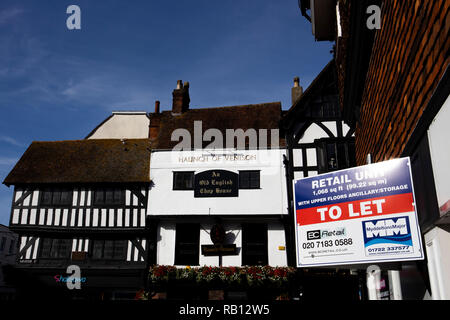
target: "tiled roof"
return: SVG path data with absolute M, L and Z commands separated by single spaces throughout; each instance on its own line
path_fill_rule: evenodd
M 189 109 L 179 114 L 174 114 L 170 111 L 150 114 L 150 123 L 159 123 L 158 135 L 156 139 L 92 139 L 65 141 L 43 142 L 33 142 L 26 151 L 6 178 L 3 183 L 7 185 L 27 184 L 102 183 L 150 183 L 150 149 L 172 149 L 179 141 L 171 141 L 172 132 L 176 129 L 181 128 L 187 129 L 191 134 L 193 144 L 194 138 L 194 121 L 202 121 L 203 134 L 207 129 L 216 128 L 222 132 L 225 144 L 226 129 L 241 129 L 245 131 L 249 129 L 267 129 L 267 142 L 270 146 L 270 129 L 278 129 L 282 113 L 280 102 L 213 108 Z M 280 146 L 284 146 L 283 132 L 279 132 Z M 205 141 L 204 147 L 211 142 Z
M 139 183 L 150 182 L 149 174 L 151 142 L 147 139 L 131 139 L 127 140 L 113 139 L 98 139 L 94 140 L 81 140 L 46 142 L 33 142 L 26 151 L 6 178 L 3 183 L 7 185 L 24 184 L 59 183 Z
M 202 133 L 211 128 L 217 129 L 222 133 L 225 145 L 226 129 L 241 129 L 245 131 L 248 129 L 254 129 L 258 132 L 259 129 L 268 129 L 268 143 L 270 146 L 270 129 L 279 129 L 279 125 L 282 113 L 280 102 L 266 103 L 224 107 L 191 109 L 179 114 L 173 114 L 172 111 L 166 111 L 159 113 L 150 113 L 150 123 L 160 120 L 159 133 L 155 140 L 154 148 L 161 149 L 171 149 L 180 142 L 178 141 L 171 141 L 172 132 L 176 129 L 182 128 L 188 130 L 192 137 L 191 142 L 194 143 L 194 121 L 202 121 Z M 284 146 L 283 134 L 280 131 L 280 145 Z M 202 147 L 206 147 L 211 142 L 205 141 Z

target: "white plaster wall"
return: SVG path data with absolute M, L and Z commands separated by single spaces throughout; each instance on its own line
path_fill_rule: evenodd
M 323 121 L 322 124 L 326 126 L 333 134 L 336 138 L 337 136 L 337 128 L 336 121 Z
M 343 136 L 346 136 L 350 129 L 350 128 L 347 124 L 343 122 L 342 124 L 343 130 Z M 356 136 L 355 135 L 353 132 L 352 137 Z
M 236 244 L 237 250 L 238 255 L 222 256 L 222 265 L 226 267 L 231 266 L 241 266 L 242 258 L 242 231 L 241 233 L 242 228 L 240 224 L 228 224 L 225 229 L 226 233 L 225 239 L 226 243 L 232 243 Z
M 306 148 L 307 160 L 307 165 L 310 166 L 316 166 L 317 164 L 317 152 L 315 148 L 308 148 L 307 150 Z
M 225 215 L 230 214 L 234 215 L 263 214 L 287 214 L 287 204 L 285 174 L 282 159 L 283 150 L 240 150 L 236 152 L 247 156 L 256 155 L 256 161 L 230 161 L 184 163 L 178 162 L 180 156 L 187 156 L 192 153 L 197 156 L 208 152 L 202 151 L 184 152 L 164 151 L 152 152 L 151 159 L 150 177 L 154 184 L 149 191 L 148 215 Z M 212 169 L 220 169 L 232 171 L 238 173 L 238 170 L 260 170 L 260 189 L 247 190 L 240 188 L 238 197 L 228 197 L 194 198 L 194 190 L 173 190 L 173 171 L 190 171 L 201 172 Z
M 146 113 L 142 112 L 127 113 L 113 112 L 113 116 L 100 126 L 88 139 L 133 139 L 148 138 L 149 132 L 149 125 L 150 123 Z
M 318 175 L 318 171 L 308 171 L 308 177 L 318 176 L 316 175 Z
M 302 153 L 302 149 L 293 149 L 293 164 L 298 167 L 303 166 L 303 160 Z
M 443 105 L 430 126 L 428 133 L 433 172 L 435 181 L 438 203 L 440 207 L 450 200 L 450 150 L 448 141 L 450 136 L 450 97 L 446 101 Z
M 294 174 L 294 180 L 296 180 L 304 178 L 304 176 L 303 171 L 295 171 Z
M 175 245 L 176 223 L 162 220 L 158 228 L 157 251 L 157 264 L 164 265 L 173 265 L 175 261 Z M 268 223 L 268 261 L 270 266 L 287 266 L 286 250 L 279 250 L 280 245 L 285 247 L 285 235 L 283 227 L 280 223 Z M 225 243 L 230 244 L 236 244 L 238 255 L 222 256 L 222 266 L 242 266 L 242 227 L 240 223 L 223 223 L 226 234 Z M 219 266 L 219 256 L 203 256 L 201 253 L 201 245 L 212 245 L 209 233 L 214 223 L 201 223 L 200 230 L 199 266 L 207 265 L 208 266 Z
M 428 269 L 433 300 L 450 300 L 450 273 L 447 271 L 450 270 L 450 233 L 436 226 L 435 228 L 425 234 L 425 239 L 428 262 Z
M 329 138 L 328 134 L 321 128 L 317 124 L 313 124 L 308 127 L 302 137 L 300 138 L 299 143 L 313 143 L 317 139 L 325 138 Z M 293 152 L 293 158 L 294 166 L 301 166 L 305 165 L 310 166 L 317 166 L 317 153 L 315 148 L 308 148 L 306 151 L 307 164 L 303 163 L 302 155 L 302 151 L 296 148 Z M 326 121 L 322 123 L 337 137 L 337 127 L 335 121 Z M 344 136 L 348 132 L 349 128 L 344 124 L 343 129 Z
M 158 227 L 157 236 L 157 264 L 162 265 L 173 265 L 175 260 L 175 223 L 161 221 Z
M 321 128 L 316 124 L 313 123 L 313 124 L 308 127 L 301 138 L 300 137 L 299 143 L 312 143 L 317 139 L 323 138 L 327 138 L 328 134 Z M 333 128 L 329 128 L 330 130 Z
M 285 241 L 285 233 L 283 225 L 280 223 L 269 223 L 268 226 L 268 262 L 270 266 L 287 266 L 287 259 L 285 247 L 286 246 Z M 283 250 L 279 247 L 284 247 L 284 250 Z

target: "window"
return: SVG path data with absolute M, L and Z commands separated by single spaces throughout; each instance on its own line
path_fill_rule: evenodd
M 260 171 L 259 171 L 253 170 L 255 171 L 239 171 L 239 188 L 242 189 L 259 189 L 260 187 Z
M 311 108 L 308 108 L 308 111 L 306 111 L 306 117 L 311 118 L 309 117 L 316 118 L 340 118 L 341 114 L 338 101 L 337 102 L 336 96 L 332 95 L 324 95 L 316 101 L 311 102 Z
M 6 237 L 2 237 L 2 239 L 0 245 L 0 252 L 3 252 L 5 247 L 7 238 Z
M 173 190 L 193 190 L 194 180 L 194 173 L 195 172 L 192 171 L 188 172 L 173 172 Z
M 98 239 L 92 241 L 91 255 L 93 259 L 102 260 L 125 260 L 126 256 L 127 246 L 127 240 L 110 240 Z
M 175 252 L 175 265 L 199 265 L 199 246 L 200 226 L 197 224 L 176 224 L 176 239 Z
M 9 254 L 13 254 L 15 250 L 14 251 L 15 247 L 15 240 L 13 239 L 11 239 L 9 249 Z
M 98 206 L 119 206 L 125 204 L 125 193 L 123 189 L 119 188 L 114 188 L 102 188 L 94 189 L 93 194 L 93 205 Z
M 411 155 L 411 166 L 413 182 L 414 183 L 416 206 L 420 227 L 424 230 L 433 227 L 436 221 L 440 216 L 438 202 L 436 193 L 435 182 L 432 167 L 431 157 L 428 136 L 425 134 L 417 145 Z
M 44 188 L 41 193 L 40 204 L 42 206 L 70 206 L 72 203 L 73 190 L 66 188 Z
M 71 251 L 72 245 L 72 241 L 69 239 L 57 239 L 43 238 L 41 244 L 40 258 L 51 259 L 66 259 L 70 258 Z
M 268 265 L 268 256 L 267 233 L 267 224 L 244 224 L 242 227 L 242 265 Z
M 317 150 L 317 156 L 319 171 L 319 173 L 324 173 L 348 168 L 356 166 L 355 153 L 355 149 L 354 138 L 350 139 L 322 139 L 314 141 L 318 145 Z

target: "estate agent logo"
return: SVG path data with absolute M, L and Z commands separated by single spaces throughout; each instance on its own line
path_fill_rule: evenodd
M 366 256 L 381 254 L 396 254 L 400 253 L 413 252 L 413 248 L 409 217 L 405 216 L 404 217 L 385 219 L 371 220 L 362 222 L 363 227 L 364 243 L 366 250 Z

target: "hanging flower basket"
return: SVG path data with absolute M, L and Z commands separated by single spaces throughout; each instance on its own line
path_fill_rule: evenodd
M 181 268 L 177 268 L 173 266 L 155 265 L 149 269 L 149 284 L 153 289 L 164 287 L 169 283 L 176 282 L 192 283 L 193 284 L 219 288 L 232 287 L 237 287 L 256 288 L 260 287 L 269 288 L 276 288 L 280 289 L 287 288 L 295 273 L 296 269 L 291 267 L 278 267 L 262 266 L 240 267 L 213 267 L 207 266 L 191 268 L 192 267 Z

